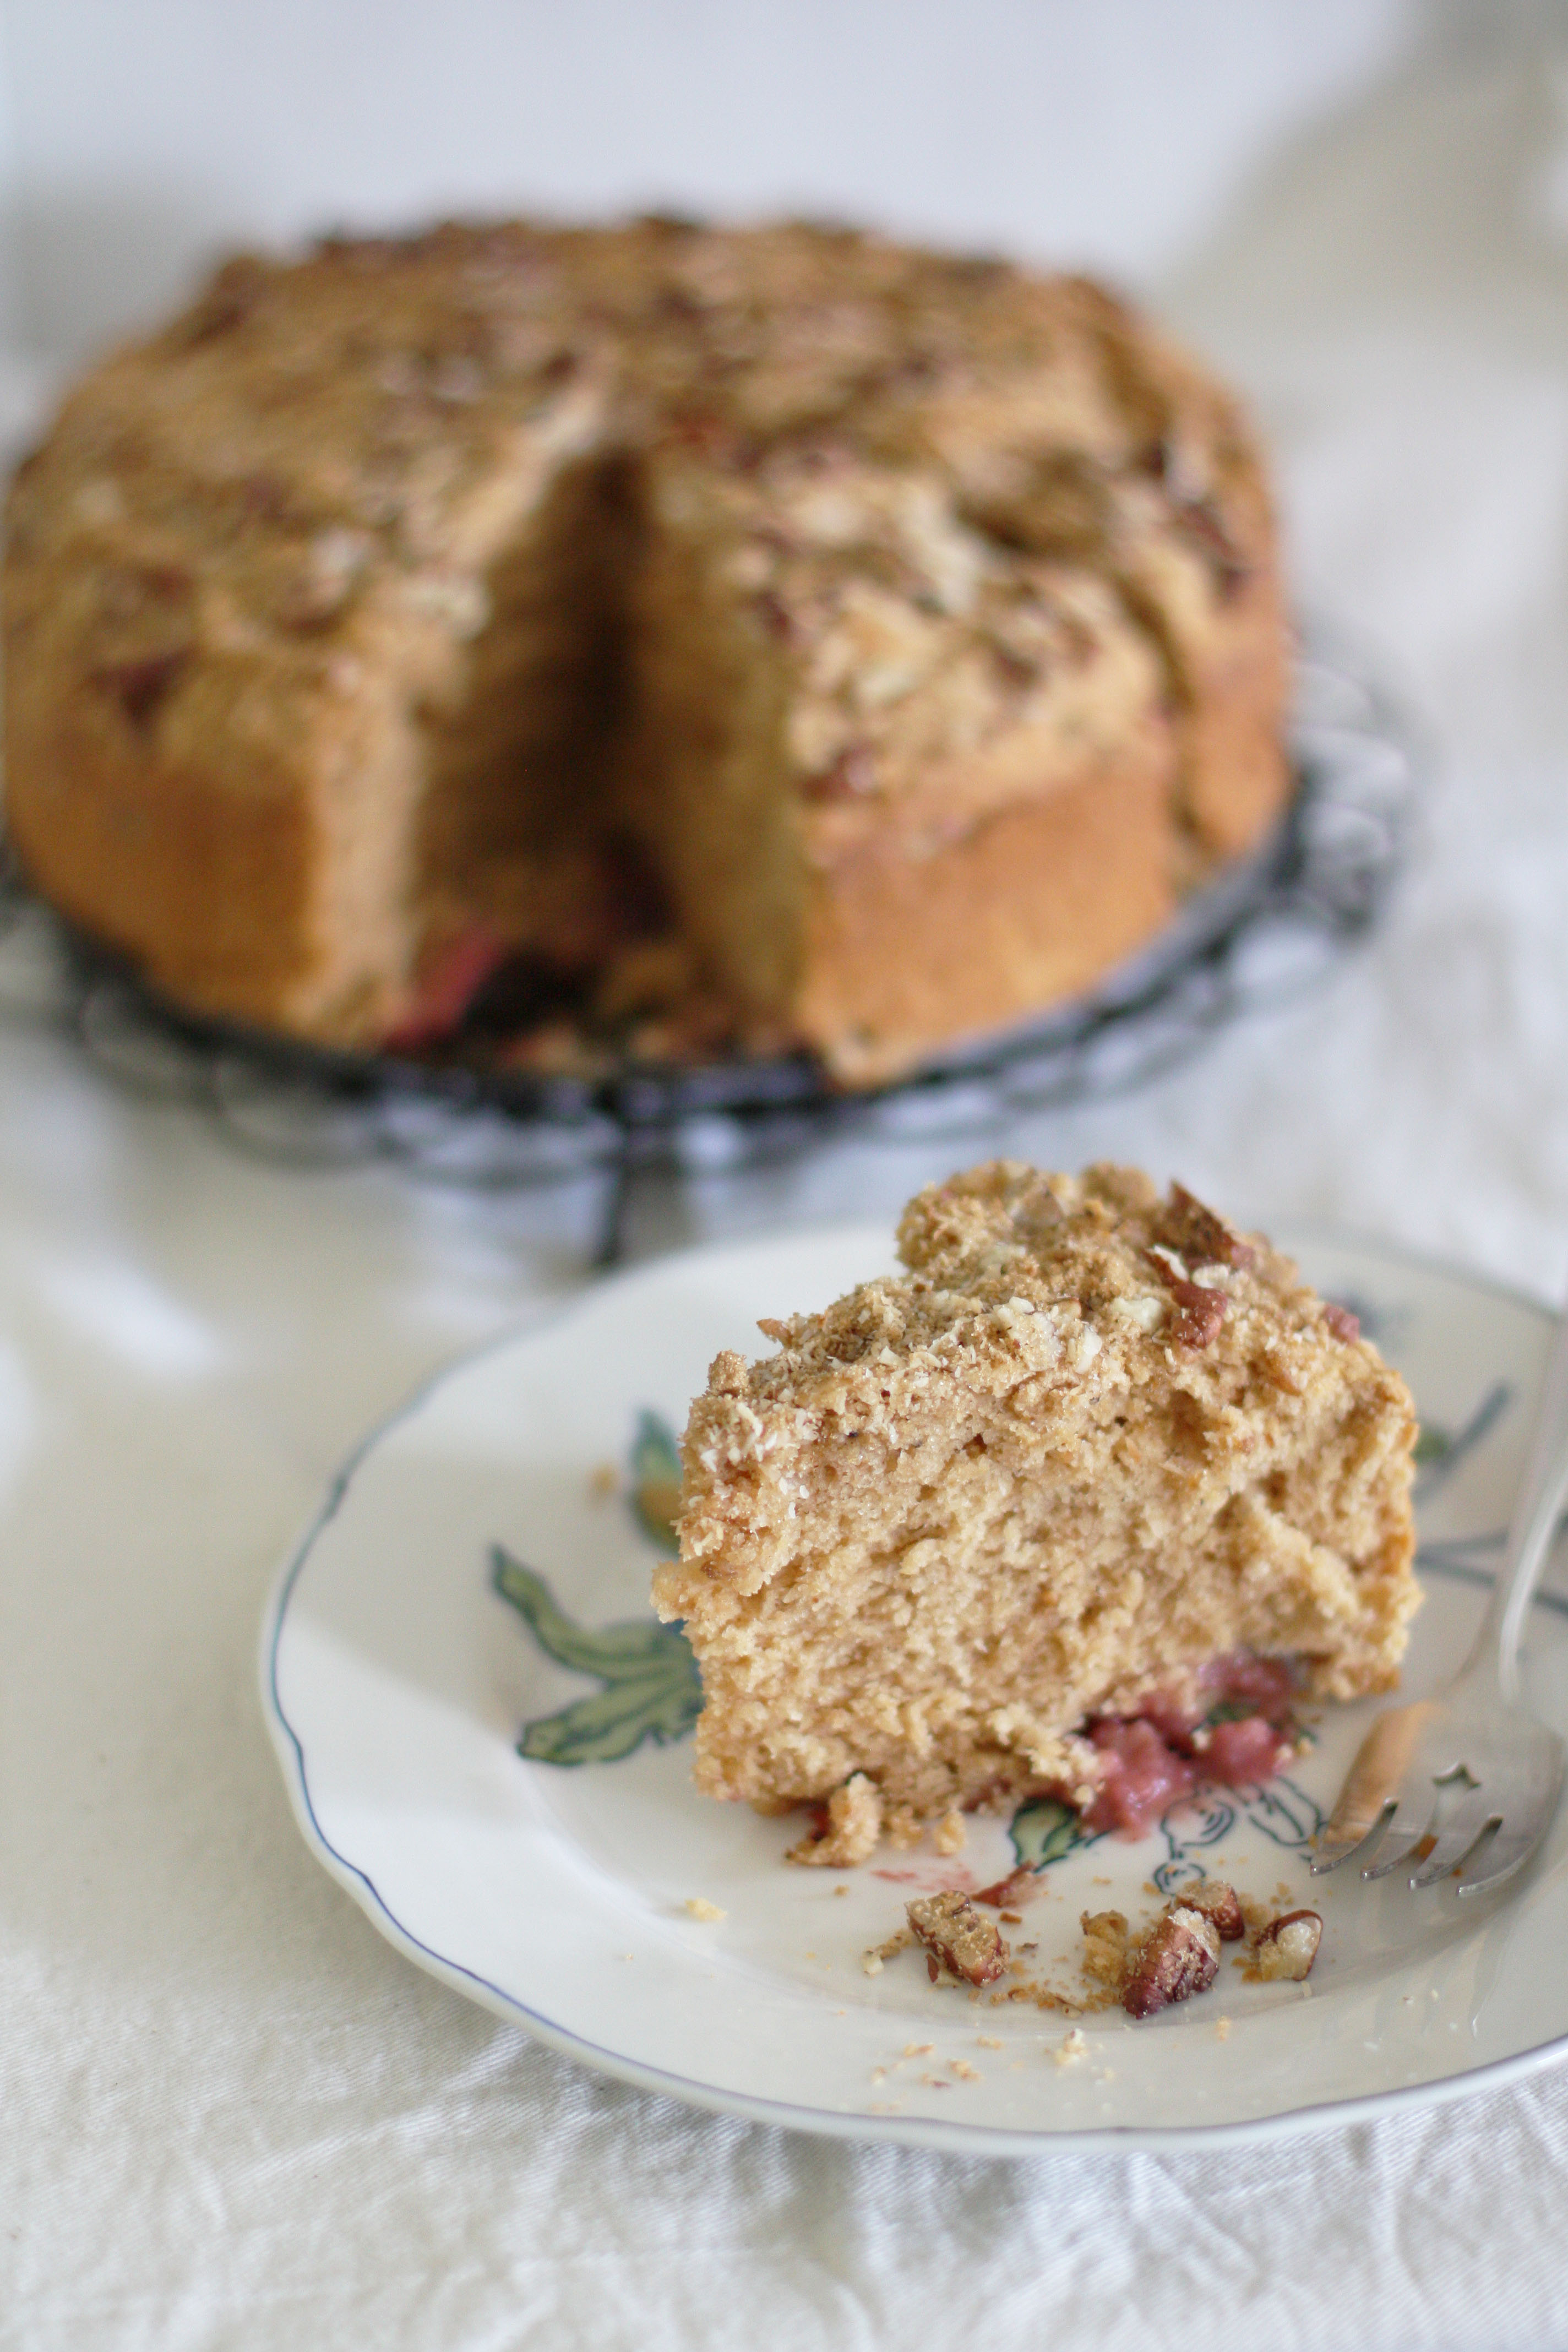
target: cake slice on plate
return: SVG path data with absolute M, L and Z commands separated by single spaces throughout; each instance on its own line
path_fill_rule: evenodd
M 1392 1687 L 1417 1601 L 1409 1486 L 1415 1420 L 1409 1392 L 1343 1308 L 1322 1301 L 1262 1238 L 1243 1236 L 1176 1185 L 1163 1199 L 1140 1172 L 1100 1165 L 1077 1179 L 999 1160 L 921 1193 L 900 1221 L 901 1275 L 871 1280 L 823 1311 L 763 1326 L 778 1352 L 751 1366 L 733 1351 L 718 1356 L 686 1430 L 679 1559 L 657 1572 L 655 1605 L 685 1622 L 703 1676 L 695 1777 L 703 1791 L 777 1811 L 816 1801 L 827 1810 L 800 1858 L 845 1864 L 957 1809 L 999 1809 L 1047 1790 L 1091 1811 L 1129 1764 L 1129 1729 L 1185 1744 L 1216 1696 L 1251 1694 L 1268 1715 L 1284 1691 L 1341 1700 Z M 1279 1750 L 1266 1737 L 1247 1771 L 1241 1750 L 1219 1778 L 1265 1778 Z

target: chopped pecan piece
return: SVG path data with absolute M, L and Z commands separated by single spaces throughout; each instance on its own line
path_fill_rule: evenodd
M 1205 496 L 1176 502 L 1172 518 L 1177 530 L 1203 558 L 1212 570 L 1216 592 L 1222 602 L 1228 602 L 1247 581 L 1250 569 L 1231 539 L 1211 498 Z
M 1258 1935 L 1253 1952 L 1253 1972 L 1265 1981 L 1306 1979 L 1314 1963 L 1322 1936 L 1321 1916 L 1309 1909 L 1300 1909 L 1280 1916 L 1270 1921 Z
M 1184 1283 L 1172 1287 L 1179 1309 L 1170 1328 L 1173 1344 L 1198 1350 L 1209 1345 L 1217 1336 L 1225 1318 L 1227 1302 L 1223 1294 Z
M 1217 1973 L 1220 1944 L 1218 1930 L 1201 1912 L 1182 1904 L 1173 1904 L 1131 1958 L 1122 1989 L 1122 2005 L 1132 2017 L 1143 2018 L 1208 1988 Z
M 847 749 L 827 769 L 805 779 L 802 789 L 807 799 L 823 802 L 840 802 L 863 797 L 875 792 L 877 785 L 876 761 L 870 747 L 860 742 Z
M 669 418 L 667 430 L 669 438 L 679 446 L 692 449 L 707 457 L 721 457 L 733 439 L 733 428 L 713 412 L 700 408 L 679 410 Z
M 223 265 L 178 328 L 180 340 L 188 347 L 194 347 L 225 333 L 242 323 L 253 310 L 264 289 L 267 274 L 264 266 L 252 257 L 239 254 Z
M 139 729 L 149 726 L 189 660 L 188 649 L 179 648 L 105 663 L 94 672 L 94 682 L 115 698 L 132 725 Z
M 1205 1880 L 1194 1887 L 1184 1890 L 1180 1901 L 1183 1906 L 1198 1911 L 1215 1929 L 1222 1942 L 1241 1940 L 1246 1935 L 1246 1923 L 1239 1898 L 1235 1888 L 1226 1882 Z
M 150 600 L 163 603 L 179 602 L 189 596 L 195 583 L 192 572 L 185 564 L 171 562 L 153 562 L 138 566 L 137 578 Z
M 936 1982 L 943 1973 L 974 1986 L 983 1986 L 1001 1976 L 1011 1954 L 998 1929 L 980 1916 L 968 1896 L 951 1889 L 933 1895 L 911 1901 L 906 1907 L 910 1927 L 925 1948 L 929 1977 Z
M 1219 1216 L 1179 1184 L 1173 1181 L 1161 1221 L 1161 1234 L 1191 1265 L 1225 1264 L 1239 1269 L 1250 1266 L 1256 1261 L 1256 1251 Z
M 1359 1318 L 1350 1308 L 1329 1301 L 1323 1307 L 1323 1319 L 1337 1338 L 1347 1343 L 1359 1339 L 1361 1328 Z
M 1186 1279 L 1160 1250 L 1150 1250 L 1144 1254 L 1170 1293 L 1177 1309 L 1170 1326 L 1170 1337 L 1176 1345 L 1198 1349 L 1213 1342 L 1224 1321 L 1228 1301 L 1224 1292 Z
M 772 589 L 763 589 L 756 597 L 756 609 L 769 635 L 785 644 L 792 644 L 797 640 L 800 634 L 795 614 L 779 595 Z
M 813 1825 L 807 1835 L 787 1851 L 787 1860 L 808 1866 L 840 1868 L 852 1866 L 867 1859 L 874 1850 L 883 1831 L 883 1808 L 880 1791 L 866 1774 L 857 1773 L 829 1796 L 826 1807 L 815 1807 Z
M 1007 687 L 1021 692 L 1031 688 L 1039 682 L 1045 665 L 1039 656 L 1021 651 L 997 640 L 989 648 L 1000 676 Z
M 269 520 L 279 520 L 287 512 L 289 501 L 289 487 L 277 477 L 259 470 L 244 478 L 237 487 L 239 504 L 247 513 Z

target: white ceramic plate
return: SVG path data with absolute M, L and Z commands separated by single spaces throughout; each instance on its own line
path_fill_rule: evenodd
M 860 1956 L 900 1925 L 916 1890 L 994 1881 L 1059 1826 L 1047 1811 L 974 1823 L 961 1856 L 887 1854 L 847 1874 L 783 1865 L 799 1826 L 698 1798 L 689 1784 L 689 1728 L 698 1696 L 689 1649 L 647 1607 L 667 1442 L 719 1348 L 752 1346 L 755 1318 L 822 1303 L 891 1261 L 887 1232 L 864 1227 L 670 1258 L 600 1285 L 561 1317 L 457 1365 L 365 1442 L 282 1575 L 263 1637 L 267 1714 L 303 1833 L 322 1862 L 408 1958 L 552 2045 L 627 2081 L 731 2113 L 839 2134 L 1010 2154 L 1097 2143 L 1159 2145 L 1315 2125 L 1502 2080 L 1549 2062 L 1568 2036 L 1568 1816 L 1526 1881 L 1484 1905 L 1335 1875 L 1310 1895 L 1327 1924 L 1311 1985 L 1248 1986 L 1228 1967 L 1212 1992 L 1137 2026 L 1117 2010 L 1084 2020 L 1085 2053 L 1062 2063 L 1066 2018 L 930 1985 L 914 1952 L 868 1978 Z M 1352 1306 L 1412 1381 L 1424 1422 L 1421 1511 L 1426 1591 L 1405 1678 L 1412 1695 L 1432 1689 L 1460 1661 L 1481 1612 L 1550 1332 L 1539 1308 L 1458 1275 L 1345 1240 L 1296 1235 L 1293 1245 L 1321 1288 Z M 1285 1780 L 1175 1813 L 1143 1843 L 1068 1843 L 1013 1937 L 1038 1941 L 1037 1965 L 1076 1949 L 1080 1909 L 1149 1910 L 1145 1882 L 1168 1889 L 1205 1869 L 1256 1895 L 1307 1896 L 1305 1847 L 1376 1704 L 1328 1711 L 1317 1747 Z M 1568 1733 L 1568 1601 L 1550 1588 L 1531 1616 L 1529 1685 L 1542 1715 Z

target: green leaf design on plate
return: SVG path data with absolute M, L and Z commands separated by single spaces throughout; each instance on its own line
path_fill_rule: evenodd
M 702 1693 L 697 1664 L 680 1625 L 645 1620 L 623 1622 L 597 1630 L 582 1627 L 560 1607 L 544 1578 L 496 1546 L 490 1548 L 491 1580 L 495 1591 L 520 1612 L 544 1653 L 564 1667 L 597 1677 L 604 1688 L 548 1716 L 524 1723 L 516 1744 L 521 1756 L 562 1766 L 616 1761 L 633 1753 L 645 1738 L 664 1745 L 684 1737 L 701 1709 Z
M 1094 1843 L 1100 1832 L 1086 1831 L 1076 1810 L 1056 1799 L 1038 1799 L 1022 1805 L 1011 1823 L 1010 1837 L 1019 1866 L 1042 1870 L 1080 1846 Z
M 1288 1850 L 1307 1851 L 1327 1819 L 1314 1799 L 1291 1780 L 1281 1774 L 1258 1788 L 1243 1793 L 1237 1803 L 1250 1826 Z
M 681 1469 L 677 1441 L 669 1425 L 657 1413 L 646 1408 L 640 1412 L 630 1456 L 631 1508 L 638 1528 L 665 1558 L 675 1558 L 679 1551 L 674 1524 L 680 1504 Z

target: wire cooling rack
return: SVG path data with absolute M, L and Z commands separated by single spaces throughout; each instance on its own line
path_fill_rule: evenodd
M 184 1105 L 207 1118 L 235 1149 L 284 1166 L 314 1168 L 394 1161 L 426 1181 L 494 1189 L 558 1184 L 597 1171 L 606 1186 L 597 1263 L 620 1255 L 630 1191 L 643 1171 L 751 1166 L 795 1156 L 831 1135 L 891 1143 L 971 1139 L 1031 1112 L 1127 1092 L 1186 1059 L 1229 1022 L 1310 988 L 1375 924 L 1404 858 L 1419 762 L 1410 725 L 1350 658 L 1314 649 L 1300 661 L 1292 746 L 1298 789 L 1280 827 L 1260 853 L 1190 901 L 1162 940 L 1090 994 L 1031 1024 L 959 1049 L 869 1093 L 844 1094 L 806 1055 L 673 1066 L 625 1062 L 590 1077 L 562 1077 L 337 1053 L 184 1014 L 157 1000 L 125 965 L 72 932 L 31 894 L 9 860 L 0 873 L 0 1018 L 67 1033 L 113 1082 L 144 1098 Z

